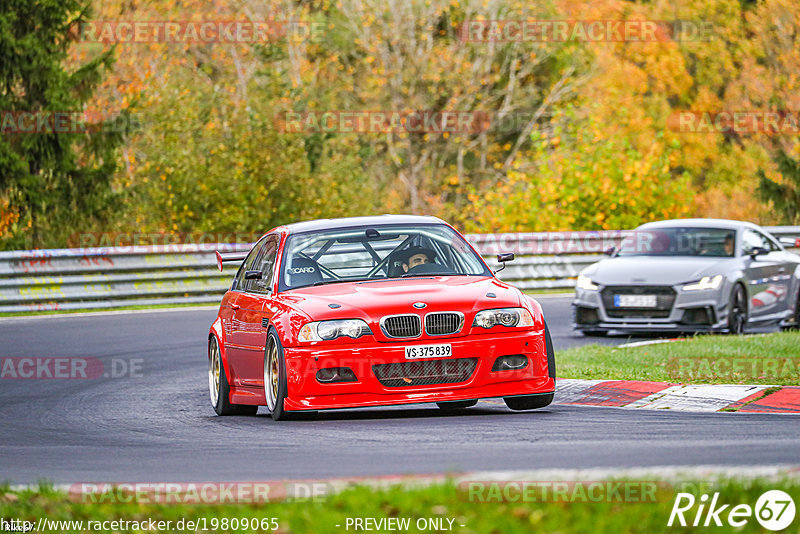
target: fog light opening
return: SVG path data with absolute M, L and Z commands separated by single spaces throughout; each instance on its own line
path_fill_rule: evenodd
M 324 368 L 317 371 L 316 375 L 316 379 L 321 383 L 357 382 L 357 380 L 353 371 L 348 367 L 333 367 L 329 368 Z
M 698 325 L 709 326 L 714 324 L 715 320 L 715 315 L 712 307 L 707 307 L 686 308 L 681 321 L 682 324 L 693 325 Z
M 575 320 L 577 324 L 582 325 L 591 325 L 599 323 L 600 319 L 596 308 L 592 308 L 577 306 L 575 309 Z
M 507 355 L 505 356 L 501 356 L 496 359 L 492 368 L 492 372 L 511 370 L 517 370 L 525 368 L 528 364 L 528 358 L 523 355 Z

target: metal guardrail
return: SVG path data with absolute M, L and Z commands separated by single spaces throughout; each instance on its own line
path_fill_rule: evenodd
M 238 266 L 228 265 L 221 274 L 217 269 L 215 250 L 232 251 L 248 250 L 251 244 L 186 244 L 148 247 L 143 246 L 17 251 L 0 252 L 0 313 L 82 309 L 97 309 L 139 305 L 201 303 L 217 303 L 229 285 Z M 499 252 L 514 252 L 518 258 L 497 275 L 522 289 L 573 288 L 576 276 L 582 269 L 604 257 L 602 252 L 616 245 L 631 231 L 591 231 L 586 232 L 509 233 L 505 234 L 471 234 L 465 235 L 494 269 L 500 268 L 494 257 Z M 800 227 L 766 227 L 775 236 L 796 238 L 795 247 L 800 247 Z

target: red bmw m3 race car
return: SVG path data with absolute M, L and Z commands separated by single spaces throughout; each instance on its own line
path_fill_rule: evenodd
M 291 412 L 435 402 L 444 410 L 459 410 L 475 405 L 480 398 L 502 397 L 512 410 L 536 409 L 551 404 L 555 389 L 555 365 L 551 338 L 538 302 L 498 279 L 471 245 L 455 229 L 436 217 L 386 215 L 312 221 L 277 227 L 262 237 L 247 254 L 217 254 L 219 268 L 226 261 L 242 262 L 229 290 L 224 296 L 208 336 L 210 401 L 218 415 L 255 414 L 259 406 L 266 406 L 274 420 L 284 419 Z M 512 261 L 514 254 L 499 254 L 498 262 Z

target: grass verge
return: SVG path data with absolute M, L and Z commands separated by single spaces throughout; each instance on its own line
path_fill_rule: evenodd
M 764 532 L 755 516 L 750 516 L 743 528 L 735 529 L 726 524 L 728 514 L 734 505 L 745 504 L 754 509 L 759 497 L 768 490 L 781 489 L 800 503 L 800 481 L 786 478 L 779 480 L 718 478 L 711 482 L 659 482 L 652 479 L 645 481 L 608 480 L 572 483 L 557 495 L 555 482 L 526 483 L 537 487 L 532 493 L 518 491 L 526 481 L 519 481 L 503 486 L 444 483 L 421 488 L 393 487 L 381 490 L 360 486 L 313 501 L 248 504 L 191 504 L 181 503 L 157 504 L 137 502 L 84 502 L 48 488 L 18 492 L 0 488 L 0 515 L 5 519 L 18 519 L 38 525 L 41 518 L 53 521 L 82 521 L 83 525 L 50 525 L 39 532 L 100 532 L 104 530 L 87 528 L 89 521 L 172 521 L 168 529 L 130 528 L 129 524 L 105 530 L 109 532 L 196 532 L 203 528 L 176 528 L 179 520 L 198 522 L 206 531 L 225 532 L 339 533 L 353 531 L 352 521 L 356 518 L 394 518 L 408 521 L 407 532 L 450 531 L 464 533 L 497 534 L 538 532 L 581 533 L 593 532 L 638 533 L 665 532 L 678 492 L 693 493 L 697 503 L 683 515 L 690 526 L 697 513 L 701 495 L 719 493 L 716 506 L 729 505 L 720 517 L 723 527 L 712 527 L 714 532 Z M 257 520 L 258 528 L 231 528 L 233 518 Z M 796 518 L 787 532 L 798 532 Z M 600 491 L 589 491 L 591 484 L 600 484 Z M 224 517 L 228 520 L 227 528 L 220 525 Z M 700 524 L 705 520 L 706 505 Z
M 591 345 L 559 351 L 556 355 L 558 375 L 565 378 L 653 381 L 684 383 L 735 384 L 800 385 L 800 331 L 788 331 L 778 333 L 738 336 L 705 335 L 663 343 L 632 347 L 622 347 Z

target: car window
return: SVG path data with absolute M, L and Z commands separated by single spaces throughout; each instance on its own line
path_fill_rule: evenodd
M 491 272 L 460 235 L 448 226 L 440 224 L 423 225 L 379 225 L 368 227 L 341 228 L 290 235 L 286 242 L 280 275 L 280 291 L 319 284 L 362 281 L 411 276 L 459 275 L 474 276 L 491 276 Z
M 247 280 L 246 291 L 261 294 L 265 294 L 269 292 L 269 287 L 271 289 L 274 270 L 274 266 L 277 255 L 278 245 L 278 239 L 276 235 L 267 237 L 263 246 L 256 255 L 251 270 L 262 270 L 262 278 L 255 280 Z
M 776 251 L 780 251 L 781 247 L 769 236 L 765 234 L 762 234 L 759 232 L 765 244 L 765 248 L 771 252 Z
M 736 231 L 732 229 L 715 228 L 669 227 L 659 227 L 655 228 L 638 229 L 624 239 L 617 253 L 618 256 L 695 256 L 718 257 L 733 257 L 735 253 L 735 243 Z
M 267 240 L 263 239 L 254 246 L 245 258 L 240 267 L 234 279 L 231 290 L 238 291 L 246 291 L 246 282 L 250 282 L 245 280 L 244 279 L 244 274 L 247 270 L 251 270 L 257 256 Z
M 771 250 L 771 245 L 764 235 L 752 229 L 746 229 L 743 234 L 743 249 L 746 254 L 749 254 L 755 247 L 763 248 L 767 250 Z

